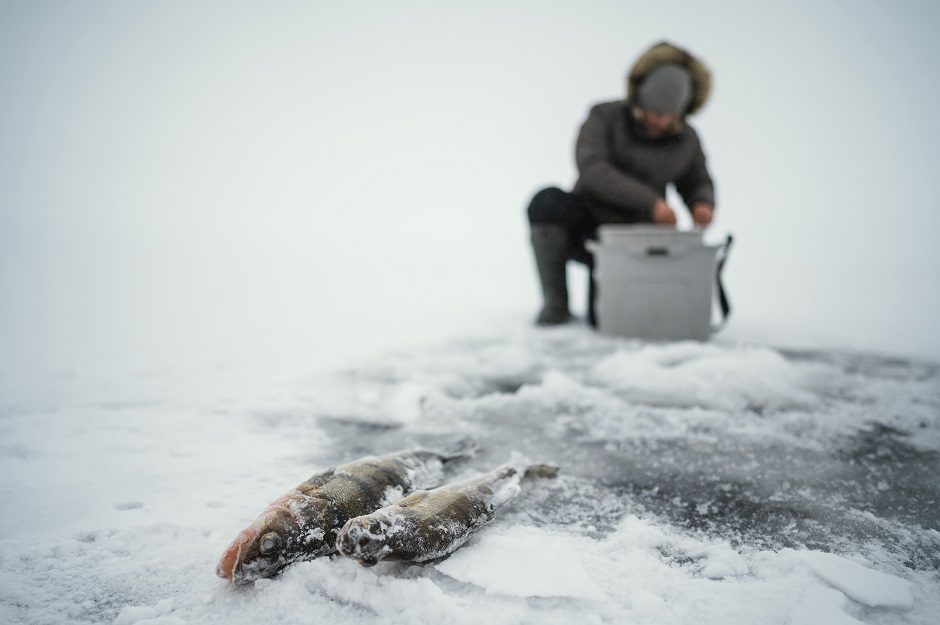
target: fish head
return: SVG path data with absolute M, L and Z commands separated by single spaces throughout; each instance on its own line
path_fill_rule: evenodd
M 370 514 L 350 519 L 341 530 L 337 538 L 336 545 L 337 550 L 343 555 L 356 560 L 363 566 L 373 566 L 383 559 L 391 550 L 389 543 L 391 523 L 388 518 L 381 514 Z
M 332 552 L 332 545 L 327 545 L 324 515 L 310 509 L 310 502 L 283 498 L 273 503 L 247 528 L 238 535 L 224 553 L 216 569 L 217 575 L 237 585 L 246 584 L 262 578 L 272 577 L 295 561 L 314 558 Z

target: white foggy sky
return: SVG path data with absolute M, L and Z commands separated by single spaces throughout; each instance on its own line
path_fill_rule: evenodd
M 0 7 L 0 365 L 5 376 L 28 368 L 56 371 L 103 363 L 166 364 L 197 358 L 343 361 L 423 335 L 433 338 L 462 329 L 481 331 L 508 318 L 528 324 L 539 303 L 523 212 L 533 191 L 552 183 L 569 189 L 576 177 L 572 143 L 591 103 L 623 96 L 625 71 L 640 52 L 663 37 L 685 46 L 703 58 L 716 76 L 713 98 L 693 122 L 701 134 L 717 184 L 718 211 L 712 237 L 731 230 L 738 240 L 726 273 L 736 315 L 723 338 L 787 345 L 868 349 L 940 359 L 936 309 L 940 309 L 938 86 L 937 9 L 929 3 L 841 2 L 822 3 L 424 2 L 383 3 L 5 2 Z

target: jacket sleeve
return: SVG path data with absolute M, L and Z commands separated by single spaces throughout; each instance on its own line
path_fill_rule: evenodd
M 576 161 L 580 176 L 580 181 L 593 197 L 632 216 L 639 221 L 649 221 L 655 203 L 659 195 L 653 188 L 619 168 L 611 162 L 608 140 L 609 117 L 605 113 L 602 105 L 595 105 L 591 110 L 587 119 L 581 127 L 576 145 Z
M 714 209 L 715 203 L 715 195 L 713 182 L 706 165 L 706 159 L 700 143 L 696 135 L 694 151 L 689 165 L 685 171 L 675 182 L 675 186 L 690 211 L 696 202 L 708 202 Z

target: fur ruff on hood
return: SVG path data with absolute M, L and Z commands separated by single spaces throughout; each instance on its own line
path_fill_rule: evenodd
M 658 66 L 668 63 L 677 63 L 688 70 L 692 80 L 692 98 L 684 116 L 688 116 L 700 110 L 708 98 L 711 88 L 711 73 L 703 63 L 689 52 L 668 42 L 664 41 L 656 44 L 638 58 L 629 72 L 627 79 L 627 102 L 635 103 L 637 88 L 642 79 Z

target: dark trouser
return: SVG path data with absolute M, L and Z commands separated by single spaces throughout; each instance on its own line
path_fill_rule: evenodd
M 597 326 L 594 305 L 596 293 L 596 287 L 593 275 L 593 257 L 585 246 L 586 241 L 595 237 L 597 225 L 591 215 L 585 198 L 562 190 L 556 187 L 547 187 L 537 192 L 532 199 L 527 210 L 530 225 L 554 225 L 562 227 L 568 233 L 568 259 L 585 264 L 589 269 L 588 319 L 591 324 Z
M 585 242 L 595 237 L 597 226 L 590 213 L 586 199 L 556 187 L 547 187 L 537 192 L 532 198 L 527 211 L 530 224 L 551 224 L 561 226 L 566 230 L 569 236 L 569 259 L 585 264 L 590 268 L 593 264 L 593 258 L 585 247 Z

